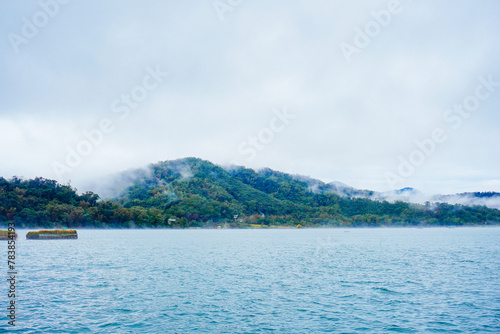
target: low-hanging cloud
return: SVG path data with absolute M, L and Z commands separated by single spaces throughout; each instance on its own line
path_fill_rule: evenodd
M 23 23 L 44 8 L 16 1 L 0 14 L 2 57 L 0 68 L 0 104 L 1 175 L 43 176 L 78 185 L 118 171 L 143 167 L 153 162 L 195 156 L 221 164 L 234 161 L 252 168 L 268 167 L 286 172 L 312 176 L 326 182 L 339 180 L 359 189 L 390 190 L 383 173 L 398 166 L 398 157 L 408 155 L 415 149 L 415 142 L 430 135 L 432 130 L 447 125 L 442 114 L 473 92 L 479 77 L 500 78 L 498 33 L 500 25 L 495 15 L 500 5 L 493 0 L 470 4 L 462 2 L 399 1 L 401 10 L 394 11 L 391 1 L 359 1 L 343 4 L 327 1 L 221 1 L 232 8 L 223 13 L 222 21 L 213 1 L 192 4 L 171 1 L 71 2 L 59 4 L 57 14 L 15 52 L 8 38 L 10 32 L 22 36 Z M 500 94 L 494 93 L 465 122 L 400 186 L 416 188 L 427 194 L 500 190 L 498 143 L 500 139 L 498 105 Z M 68 146 L 76 150 L 85 130 L 93 129 L 109 112 L 113 101 L 143 81 L 146 66 L 157 66 L 169 72 L 168 78 L 103 141 L 75 170 L 61 178 L 52 170 L 53 161 L 64 162 Z M 238 145 L 267 125 L 270 111 L 283 106 L 301 114 L 249 162 L 238 151 Z M 371 32 L 369 45 L 362 48 L 354 44 L 358 30 Z M 340 46 L 346 42 L 359 49 L 348 62 Z M 374 36 L 374 24 L 380 24 L 380 32 Z

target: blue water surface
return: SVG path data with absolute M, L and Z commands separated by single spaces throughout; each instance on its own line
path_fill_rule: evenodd
M 209 230 L 79 230 L 79 240 L 25 240 L 26 231 L 18 231 L 20 237 L 17 244 L 17 270 L 16 331 L 23 333 L 290 333 L 434 333 L 500 333 L 500 227 L 472 227 L 463 228 L 293 229 Z M 6 316 L 8 282 L 4 281 L 3 287 L 0 331 L 12 331 Z M 7 243 L 3 240 L 0 245 L 1 270 L 7 275 Z

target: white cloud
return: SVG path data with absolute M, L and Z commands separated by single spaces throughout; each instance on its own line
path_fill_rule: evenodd
M 339 47 L 340 42 L 352 42 L 356 27 L 363 28 L 373 17 L 370 11 L 387 9 L 388 1 L 360 1 L 348 5 L 317 0 L 313 1 L 244 2 L 220 20 L 210 1 L 196 5 L 180 2 L 150 1 L 146 4 L 129 1 L 71 2 L 34 38 L 15 55 L 4 38 L 0 77 L 1 175 L 54 176 L 50 163 L 64 159 L 67 146 L 76 145 L 82 138 L 82 130 L 94 128 L 103 118 L 112 117 L 117 127 L 69 177 L 75 182 L 158 161 L 188 156 L 198 156 L 219 163 L 236 160 L 253 167 L 269 167 L 288 172 L 308 175 L 328 181 L 339 180 L 356 187 L 387 190 L 383 172 L 397 168 L 398 156 L 407 155 L 415 148 L 415 141 L 427 137 L 434 128 L 446 126 L 442 114 L 473 91 L 480 76 L 492 75 L 500 82 L 498 59 L 500 43 L 496 35 L 500 27 L 496 15 L 500 6 L 493 0 L 470 4 L 462 2 L 401 1 L 403 10 L 348 63 Z M 498 115 L 499 89 L 459 130 L 449 132 L 449 138 L 405 183 L 433 194 L 441 189 L 450 192 L 481 190 L 499 191 Z M 141 82 L 146 67 L 158 65 L 171 74 L 125 121 L 117 120 L 111 109 L 112 102 Z M 297 113 L 297 118 L 249 163 L 238 152 L 238 144 L 267 126 L 273 109 L 285 106 Z M 23 17 L 38 9 L 14 2 L 9 11 L 0 13 L 0 35 L 20 31 Z

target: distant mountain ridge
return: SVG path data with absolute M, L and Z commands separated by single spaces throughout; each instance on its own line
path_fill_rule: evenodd
M 452 195 L 436 195 L 432 197 L 432 200 L 436 202 L 444 202 L 452 204 L 459 204 L 472 206 L 475 205 L 483 205 L 490 208 L 500 209 L 500 193 L 496 192 L 467 192 L 465 193 L 460 193 Z
M 403 201 L 413 203 L 425 204 L 427 202 L 432 203 L 438 203 L 459 204 L 469 206 L 484 206 L 495 209 L 500 209 L 500 193 L 492 192 L 459 193 L 450 195 L 426 195 L 415 189 L 411 188 L 405 188 L 388 192 L 375 192 L 370 196 L 361 196 L 364 197 L 376 200 L 399 201 Z
M 312 187 L 322 184 L 320 188 L 324 192 L 333 192 L 343 197 L 352 198 L 365 198 L 380 201 L 387 201 L 391 202 L 400 201 L 423 204 L 427 202 L 431 203 L 439 203 L 458 204 L 470 206 L 480 205 L 496 209 L 500 209 L 500 193 L 496 192 L 469 192 L 446 195 L 439 194 L 435 195 L 426 195 L 416 189 L 409 187 L 398 189 L 393 191 L 381 192 L 357 189 L 339 181 L 330 182 L 325 184 L 318 180 L 310 178 L 304 178 Z M 292 176 L 300 179 L 300 176 Z
M 500 209 L 500 193 L 496 192 L 469 192 L 446 195 L 439 194 L 435 195 L 426 195 L 416 189 L 409 187 L 398 189 L 393 191 L 381 192 L 357 189 L 339 181 L 335 181 L 327 183 L 308 177 L 293 175 L 291 176 L 309 184 L 312 190 L 316 189 L 320 189 L 322 193 L 333 192 L 343 197 L 352 198 L 365 198 L 380 201 L 387 201 L 391 202 L 400 201 L 423 204 L 427 202 L 432 203 L 439 203 L 458 204 L 470 206 L 481 205 L 491 208 Z

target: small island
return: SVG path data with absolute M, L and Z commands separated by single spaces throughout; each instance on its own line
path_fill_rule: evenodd
M 47 230 L 31 231 L 27 233 L 26 238 L 29 239 L 47 240 L 48 239 L 78 239 L 77 231 L 75 230 L 60 230 L 54 229 L 56 230 Z
M 11 232 L 4 230 L 0 230 L 0 240 L 8 240 L 17 239 L 17 233 L 13 232 Z M 15 235 L 13 237 L 9 236 L 11 235 Z

